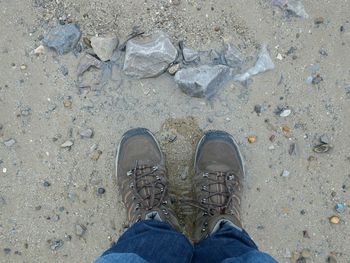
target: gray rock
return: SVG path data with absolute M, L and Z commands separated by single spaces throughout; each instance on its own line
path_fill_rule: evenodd
M 83 225 L 79 224 L 76 224 L 75 227 L 75 234 L 80 237 L 82 237 L 86 232 L 87 228 Z
M 16 140 L 11 138 L 12 139 L 9 139 L 5 141 L 4 140 L 4 145 L 7 147 L 12 147 L 16 142 Z
M 55 240 L 51 242 L 50 247 L 51 250 L 56 250 L 62 247 L 64 243 L 64 241 L 60 239 L 61 240 Z
M 327 134 L 323 134 L 320 138 L 320 142 L 324 143 L 325 144 L 329 144 L 330 143 L 330 139 L 328 135 Z
M 280 175 L 283 177 L 288 177 L 290 174 L 291 173 L 287 170 L 283 170 L 282 174 Z
M 181 64 L 178 63 L 174 64 L 168 68 L 168 73 L 171 75 L 175 75 L 175 73 L 180 69 L 180 65 Z
M 113 51 L 117 48 L 119 41 L 117 37 L 115 36 L 108 36 L 104 37 L 93 37 L 90 39 L 93 50 L 98 57 L 103 61 L 107 61 L 111 59 L 113 54 Z
M 126 47 L 126 51 L 124 65 L 123 69 L 126 74 L 133 77 L 140 78 L 145 78 L 154 77 L 159 75 L 165 71 L 172 62 L 174 62 L 177 56 L 177 49 L 173 45 L 168 37 L 162 32 L 158 32 L 150 36 L 145 36 L 137 38 L 132 39 L 127 43 Z
M 82 138 L 91 138 L 93 135 L 93 130 L 91 129 L 87 129 L 80 132 L 81 139 Z
M 211 66 L 203 65 L 195 68 L 190 68 L 182 69 L 175 74 L 175 80 L 178 85 L 182 90 L 185 94 L 195 97 L 205 97 L 209 98 L 213 96 L 225 83 L 229 78 L 230 68 L 222 65 Z
M 61 146 L 63 148 L 71 147 L 73 144 L 73 142 L 68 140 L 69 141 L 64 142 Z
M 244 62 L 244 58 L 242 53 L 241 52 L 234 44 L 229 41 L 225 43 L 225 48 L 224 55 L 227 65 L 233 68 L 237 68 L 237 69 L 241 68 L 241 67 Z
M 51 48 L 55 49 L 57 53 L 61 55 L 70 52 L 75 47 L 79 40 L 81 35 L 81 33 L 78 25 L 74 24 L 66 24 L 64 25 L 58 25 L 50 30 L 44 37 L 43 42 L 44 45 Z
M 184 61 L 188 63 L 196 61 L 199 59 L 199 52 L 196 51 L 192 49 L 186 47 L 185 46 L 182 50 Z

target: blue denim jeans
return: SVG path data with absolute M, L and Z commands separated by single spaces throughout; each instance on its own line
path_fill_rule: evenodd
M 182 234 L 176 231 L 167 223 L 154 220 L 146 220 L 135 224 L 124 233 L 115 245 L 108 250 L 99 258 L 94 263 L 115 263 L 119 262 L 128 263 L 186 263 L 190 262 L 201 263 L 241 263 L 245 262 L 264 263 L 277 263 L 272 257 L 259 251 L 256 245 L 249 236 L 246 231 L 238 229 L 227 224 L 225 224 L 217 231 L 193 247 L 187 238 Z

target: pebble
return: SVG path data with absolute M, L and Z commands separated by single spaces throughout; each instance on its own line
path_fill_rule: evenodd
M 69 140 L 65 142 L 60 146 L 63 148 L 71 147 L 74 143 L 71 141 Z
M 276 135 L 271 135 L 269 139 L 272 143 L 273 142 L 276 140 Z
M 38 55 L 42 55 L 45 54 L 45 47 L 42 45 L 38 46 L 34 51 L 34 54 Z
M 325 144 L 329 144 L 330 142 L 329 136 L 326 134 L 322 135 L 320 138 L 320 142 Z
M 260 105 L 255 105 L 254 108 L 254 110 L 258 116 L 260 116 L 262 112 L 262 106 Z
M 12 139 L 9 139 L 5 141 L 4 140 L 4 145 L 7 147 L 12 147 L 16 142 L 16 140 L 11 138 Z
M 175 75 L 176 73 L 180 68 L 180 64 L 178 63 L 172 65 L 167 69 L 169 70 L 167 70 L 170 75 Z
M 11 249 L 9 248 L 4 248 L 3 250 L 6 255 L 10 254 L 11 253 Z
M 319 51 L 319 53 L 323 56 L 328 56 L 328 52 L 324 49 L 322 47 Z
M 322 17 L 318 17 L 314 19 L 314 23 L 317 25 L 325 23 L 324 22 L 324 18 Z
M 100 157 L 102 155 L 102 151 L 100 150 L 95 150 L 91 157 L 92 160 L 97 161 Z
M 249 136 L 248 138 L 248 142 L 251 144 L 255 143 L 257 139 L 257 137 L 255 136 Z
M 283 177 L 288 177 L 290 174 L 291 173 L 287 170 L 283 170 L 282 174 L 280 175 Z
M 26 64 L 22 64 L 20 67 L 21 70 L 26 70 L 27 69 L 27 65 Z
M 50 187 L 51 185 L 52 184 L 47 181 L 44 181 L 43 186 L 46 187 Z
M 335 224 L 339 224 L 340 222 L 340 218 L 337 216 L 333 216 L 329 218 L 330 223 Z
M 63 65 L 59 68 L 59 69 L 64 76 L 67 76 L 69 72 L 67 67 Z
M 72 107 L 72 101 L 68 100 L 65 100 L 63 103 L 65 108 L 67 108 L 71 109 Z
M 329 255 L 327 259 L 327 263 L 337 263 L 337 260 L 335 256 L 333 255 Z
M 343 203 L 339 203 L 335 206 L 335 210 L 339 213 L 344 213 L 345 211 L 345 205 Z
M 81 138 L 91 138 L 93 135 L 93 130 L 89 128 L 88 129 L 81 131 L 80 134 Z
M 99 187 L 97 191 L 98 193 L 98 194 L 102 195 L 103 194 L 107 191 L 103 188 L 101 186 L 100 189 Z
M 61 240 L 55 240 L 51 242 L 50 247 L 51 250 L 56 250 L 60 248 L 64 245 L 64 241 L 60 239 Z
M 304 230 L 303 233 L 303 237 L 306 238 L 310 238 L 309 234 L 307 230 Z
M 86 232 L 87 228 L 83 225 L 79 224 L 75 224 L 75 233 L 77 236 L 82 237 Z
M 279 60 L 283 60 L 283 58 L 282 54 L 278 53 L 277 57 L 275 57 Z
M 311 255 L 310 250 L 306 249 L 303 249 L 301 252 L 301 256 L 305 258 L 311 258 Z
M 287 133 L 291 132 L 291 130 L 288 126 L 284 126 L 283 125 L 282 130 Z
M 287 117 L 291 114 L 291 110 L 289 109 L 286 109 L 282 110 L 279 116 L 282 117 Z
M 322 80 L 323 82 L 323 78 L 318 74 L 317 76 L 312 79 L 312 84 L 316 85 L 320 83 Z

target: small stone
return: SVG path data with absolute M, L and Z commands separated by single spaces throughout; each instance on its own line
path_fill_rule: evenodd
M 335 206 L 335 210 L 339 213 L 344 213 L 345 211 L 345 207 L 344 203 L 339 203 Z
M 329 136 L 327 134 L 323 134 L 320 138 L 320 142 L 324 144 L 329 144 L 330 142 Z
M 4 140 L 4 145 L 7 147 L 12 147 L 16 142 L 16 140 L 11 138 L 12 139 L 9 139 L 5 141 Z
M 329 218 L 330 223 L 335 224 L 339 224 L 340 222 L 340 218 L 337 216 L 333 216 Z
M 272 143 L 273 142 L 276 140 L 276 135 L 271 135 L 269 139 Z
M 306 238 L 310 238 L 309 234 L 307 230 L 303 230 L 303 237 Z
M 101 195 L 105 193 L 106 191 L 104 188 L 100 187 L 100 189 L 99 187 L 97 191 L 99 195 Z
M 292 143 L 292 145 L 291 143 L 288 151 L 289 155 L 296 155 L 297 153 L 297 148 L 296 150 L 297 146 L 296 143 Z
M 287 117 L 291 114 L 291 110 L 289 109 L 284 109 L 284 111 L 283 109 L 279 115 L 281 117 Z
M 186 180 L 188 178 L 189 172 L 189 167 L 185 167 L 181 173 L 180 177 L 182 180 Z
M 42 208 L 42 206 L 40 205 L 38 206 L 36 206 L 35 209 L 36 211 L 40 211 Z
M 44 37 L 43 42 L 44 45 L 50 48 L 53 48 L 60 55 L 66 54 L 67 53 L 74 49 L 80 39 L 81 33 L 78 25 L 74 24 L 67 24 L 63 25 L 58 25 L 50 30 Z
M 337 263 L 337 260 L 335 256 L 333 255 L 329 255 L 327 259 L 327 263 Z
M 323 81 L 323 78 L 318 74 L 317 76 L 312 79 L 312 84 L 317 85 L 322 81 Z
M 279 60 L 283 60 L 283 58 L 282 54 L 278 53 L 277 57 L 275 57 Z
M 100 150 L 95 150 L 92 155 L 91 158 L 92 160 L 97 161 L 100 157 L 102 155 L 102 151 Z
M 179 5 L 180 5 L 180 0 L 170 0 L 170 2 L 171 4 L 176 6 Z
M 69 72 L 67 67 L 62 65 L 59 69 L 64 76 L 67 76 Z
M 51 250 L 56 250 L 60 248 L 64 245 L 64 241 L 60 239 L 61 240 L 55 240 L 51 242 L 50 247 Z
M 22 64 L 20 67 L 21 70 L 26 70 L 27 69 L 27 65 L 26 64 Z
M 161 74 L 168 68 L 170 64 L 174 62 L 178 54 L 177 50 L 171 42 L 168 36 L 162 32 L 158 32 L 150 36 L 144 36 L 132 39 L 127 42 L 126 49 L 124 64 L 123 70 L 127 75 L 138 78 L 144 78 L 155 77 Z
M 324 22 L 324 18 L 322 17 L 318 17 L 314 19 L 314 23 L 317 25 L 325 23 Z
M 51 215 L 51 220 L 54 222 L 58 222 L 60 218 L 60 216 L 56 214 L 52 216 Z
M 175 75 L 176 73 L 180 68 L 180 64 L 179 63 L 175 63 L 177 64 L 174 64 L 168 68 L 168 73 L 171 75 Z
M 219 30 L 220 32 L 220 26 L 215 26 L 214 29 L 214 31 L 218 32 Z
M 248 138 L 248 142 L 251 144 L 255 143 L 257 139 L 257 137 L 255 136 L 249 136 Z
M 9 248 L 4 248 L 3 250 L 6 255 L 10 254 L 11 253 L 11 249 Z
M 323 56 L 328 56 L 328 52 L 324 49 L 322 47 L 319 51 L 319 55 L 320 54 Z
M 113 35 L 109 35 L 111 36 L 101 37 L 93 37 L 90 39 L 93 50 L 98 57 L 103 61 L 107 61 L 111 59 L 114 51 L 117 48 L 119 41 L 117 37 Z
M 183 58 L 186 63 L 188 63 L 196 61 L 199 59 L 199 52 L 196 51 L 190 48 L 184 47 L 182 49 Z
M 37 55 L 41 55 L 45 54 L 45 47 L 42 45 L 38 46 L 34 51 L 34 54 Z
M 300 212 L 301 215 L 305 215 L 306 214 L 306 210 L 304 209 L 303 208 Z
M 46 187 L 50 187 L 51 185 L 52 184 L 47 181 L 44 181 L 43 186 Z
M 288 177 L 290 174 L 291 173 L 287 170 L 283 170 L 282 174 L 280 175 L 283 177 Z
M 82 138 L 91 138 L 93 135 L 93 130 L 91 129 L 87 129 L 80 132 L 81 139 Z
M 72 107 L 72 101 L 68 100 L 65 100 L 63 103 L 65 108 L 67 108 L 71 109 Z
M 306 249 L 303 249 L 301 252 L 301 256 L 307 259 L 312 257 L 311 256 L 310 250 Z
M 87 228 L 83 225 L 79 224 L 75 224 L 75 233 L 78 237 L 82 237 L 86 232 Z
M 61 148 L 65 148 L 70 147 L 74 144 L 72 141 L 69 140 L 65 142 L 61 145 Z
M 287 126 L 283 126 L 282 128 L 283 132 L 288 133 L 292 132 L 291 131 L 291 129 Z
M 262 112 L 262 106 L 260 105 L 255 105 L 254 108 L 254 110 L 258 116 L 260 116 Z

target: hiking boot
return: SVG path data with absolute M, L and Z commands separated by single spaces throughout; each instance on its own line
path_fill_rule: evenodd
M 168 192 L 168 181 L 166 175 L 165 160 L 160 148 L 159 144 L 152 133 L 146 129 L 142 128 L 138 128 L 127 131 L 123 136 L 117 151 L 116 162 L 116 173 L 118 186 L 125 206 L 127 211 L 127 217 L 130 225 L 143 220 L 153 220 L 163 221 L 168 223 L 178 230 L 180 229 L 177 219 L 173 212 L 168 206 L 170 202 Z
M 195 171 L 194 182 L 194 191 L 196 198 L 195 202 L 198 212 L 194 234 L 195 243 L 199 241 L 218 230 L 224 224 L 226 223 L 241 230 L 242 226 L 240 216 L 240 212 L 242 188 L 241 184 L 245 173 L 244 169 L 243 160 L 237 144 L 233 137 L 228 133 L 221 131 L 210 131 L 203 136 L 199 142 L 196 150 L 194 167 Z

